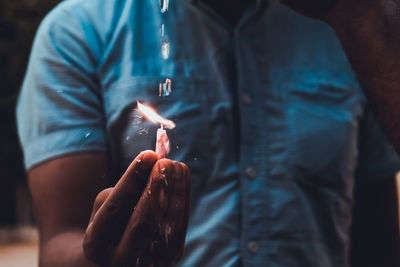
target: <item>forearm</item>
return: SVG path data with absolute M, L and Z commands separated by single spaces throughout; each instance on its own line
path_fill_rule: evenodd
M 327 15 L 325 19 L 337 33 L 340 39 L 350 61 L 358 77 L 360 83 L 382 126 L 398 152 L 400 153 L 400 35 L 400 0 L 378 0 L 374 1 L 356 1 L 349 5 L 349 1 L 341 1 L 332 12 Z
M 87 260 L 83 252 L 83 248 L 82 244 L 84 236 L 84 232 L 77 230 L 75 231 L 70 231 L 61 233 L 56 235 L 50 239 L 43 241 L 40 247 L 40 267 L 93 267 L 97 266 Z

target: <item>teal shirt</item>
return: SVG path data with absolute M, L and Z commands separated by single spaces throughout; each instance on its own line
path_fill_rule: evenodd
M 192 207 L 184 257 L 180 266 L 347 267 L 349 262 L 349 232 L 354 181 L 369 182 L 376 178 L 392 175 L 399 169 L 398 159 L 386 141 L 369 110 L 357 80 L 333 30 L 323 23 L 300 16 L 274 1 L 261 1 L 247 12 L 236 28 L 230 28 L 224 20 L 201 3 L 196 4 L 186 0 L 171 0 L 168 12 L 161 14 L 157 0 L 69 0 L 61 3 L 45 18 L 37 33 L 17 109 L 19 131 L 27 168 L 59 156 L 82 151 L 108 151 L 113 172 L 114 183 L 141 150 L 154 149 L 157 126 L 141 118 L 135 110 L 137 100 L 155 107 L 160 114 L 175 121 L 177 128 L 168 132 L 172 145 L 169 157 L 188 164 L 192 174 Z M 169 59 L 163 59 L 161 53 L 161 23 L 171 45 Z M 171 96 L 158 97 L 159 83 L 167 78 L 172 80 Z

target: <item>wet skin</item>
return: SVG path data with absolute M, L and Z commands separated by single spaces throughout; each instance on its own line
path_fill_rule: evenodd
M 62 157 L 37 166 L 30 171 L 30 185 L 41 234 L 40 251 L 40 266 L 169 266 L 182 256 L 189 215 L 190 183 L 189 169 L 185 164 L 166 159 L 161 159 L 152 151 L 144 151 L 137 156 L 114 187 L 104 189 L 106 182 L 105 175 L 107 163 L 106 155 L 102 153 L 85 153 Z
M 88 259 L 101 265 L 114 266 L 131 266 L 136 263 L 140 266 L 168 266 L 178 259 L 182 255 L 188 220 L 190 189 L 190 177 L 188 168 L 185 164 L 165 159 L 158 160 L 158 156 L 153 151 L 146 151 L 138 155 L 114 188 L 108 188 L 99 193 L 96 199 L 83 244 L 85 254 Z

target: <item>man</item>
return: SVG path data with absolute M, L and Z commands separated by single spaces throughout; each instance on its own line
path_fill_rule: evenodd
M 365 90 L 385 126 L 396 145 L 398 126 L 387 119 L 388 111 L 397 113 L 395 93 L 399 56 L 394 47 L 382 45 L 397 42 L 396 19 L 389 14 L 399 6 L 395 1 L 286 1 L 289 6 L 302 14 L 323 20 L 331 25 L 299 15 L 276 1 L 172 1 L 166 13 L 161 13 L 155 2 L 141 1 L 70 0 L 62 3 L 44 20 L 38 32 L 20 99 L 18 111 L 20 135 L 41 236 L 40 249 L 40 266 L 90 266 L 94 264 L 110 266 L 168 266 L 180 258 L 188 219 L 189 191 L 191 187 L 190 219 L 183 258 L 178 262 L 183 266 L 348 266 L 349 234 L 351 219 L 352 190 L 356 171 L 364 179 L 390 177 L 398 170 L 398 160 L 377 129 L 356 77 L 342 49 L 343 45 Z M 152 151 L 140 152 L 153 147 L 156 127 L 145 121 L 137 122 L 134 111 L 137 99 L 150 104 L 163 115 L 175 121 L 178 127 L 169 133 L 173 149 L 168 157 L 178 161 L 160 160 Z M 160 28 L 162 24 L 171 45 L 171 54 L 165 61 L 160 53 Z M 172 78 L 173 90 L 169 97 L 158 97 L 158 84 L 166 78 Z M 371 140 L 374 146 L 359 146 L 364 140 Z M 122 176 L 115 188 L 103 189 L 114 184 Z M 190 166 L 191 181 L 186 166 Z M 366 155 L 364 162 L 358 155 Z

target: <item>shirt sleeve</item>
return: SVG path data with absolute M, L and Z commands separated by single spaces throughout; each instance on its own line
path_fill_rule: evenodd
M 400 161 L 398 156 L 394 149 L 384 134 L 377 120 L 369 107 L 367 107 L 364 116 L 361 120 L 359 130 L 359 160 L 356 174 L 358 183 L 371 183 L 382 178 L 393 177 L 400 169 Z
M 80 9 L 76 8 L 73 12 L 66 4 L 60 4 L 42 21 L 35 38 L 27 70 L 17 105 L 17 126 L 21 144 L 24 151 L 24 159 L 27 170 L 37 164 L 62 155 L 86 151 L 105 151 L 106 147 L 104 130 L 102 96 L 96 73 L 98 53 L 100 45 L 91 34 L 93 30 L 90 25 L 79 18 Z

